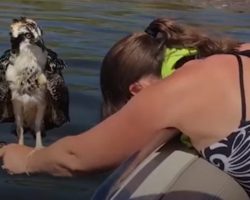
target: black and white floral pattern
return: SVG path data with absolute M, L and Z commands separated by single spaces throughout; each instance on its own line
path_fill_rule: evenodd
M 201 155 L 207 160 L 211 163 L 216 166 L 230 175 L 245 189 L 250 197 L 250 122 L 248 124 L 242 127 L 235 131 L 226 138 L 208 147 L 201 151 Z

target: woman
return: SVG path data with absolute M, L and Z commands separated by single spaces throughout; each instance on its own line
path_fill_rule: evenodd
M 29 147 L 12 144 L 2 148 L 0 154 L 3 160 L 3 166 L 10 174 L 27 173 L 47 173 L 58 176 L 70 176 L 81 173 L 108 168 L 116 166 L 132 154 L 140 149 L 152 140 L 162 134 L 169 138 L 180 131 L 189 137 L 195 149 L 206 159 L 231 175 L 244 187 L 247 192 L 250 185 L 250 157 L 249 136 L 250 125 L 248 121 L 250 114 L 250 107 L 247 103 L 250 95 L 250 60 L 247 56 L 240 55 L 240 51 L 249 49 L 249 44 L 240 45 L 240 43 L 229 40 L 215 40 L 190 28 L 177 24 L 173 21 L 164 18 L 155 20 L 150 24 L 145 33 L 138 33 L 130 35 L 117 43 L 108 53 L 104 59 L 102 69 L 101 84 L 104 100 L 104 115 L 108 117 L 102 122 L 86 132 L 76 136 L 69 136 L 61 139 L 49 146 L 35 151 Z M 162 80 L 161 76 L 168 76 Z
M 101 88 L 104 101 L 103 108 L 103 114 L 104 118 L 112 114 L 118 110 L 136 93 L 145 86 L 168 76 L 176 69 L 180 67 L 189 60 L 206 57 L 218 53 L 236 53 L 239 47 L 243 48 L 238 41 L 236 41 L 229 39 L 213 39 L 205 34 L 196 29 L 178 24 L 171 20 L 167 19 L 158 19 L 151 23 L 145 32 L 132 34 L 122 39 L 113 46 L 107 54 L 103 61 L 101 72 Z M 246 44 L 244 44 L 245 49 L 247 49 Z

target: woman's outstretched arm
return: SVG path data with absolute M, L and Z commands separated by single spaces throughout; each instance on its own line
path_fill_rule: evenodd
M 74 136 L 68 136 L 61 139 L 49 146 L 38 150 L 33 150 L 32 148 L 15 144 L 8 145 L 0 150 L 0 155 L 3 159 L 4 167 L 11 174 L 16 174 L 25 173 L 29 174 L 38 173 L 43 173 L 50 174 L 54 176 L 72 176 L 95 171 L 108 169 L 118 165 L 132 154 L 142 148 L 145 144 L 149 143 L 153 140 L 160 140 L 156 142 L 166 141 L 173 137 L 178 132 L 173 129 L 167 129 L 155 138 L 146 134 L 131 134 L 132 129 L 128 127 L 126 131 L 116 132 L 112 131 L 107 134 L 108 128 L 105 128 L 105 132 L 103 126 L 111 126 L 110 129 L 115 129 L 115 123 L 116 119 L 110 119 L 110 122 L 107 122 L 103 125 L 101 124 L 85 133 Z
M 166 127 L 172 127 L 164 122 L 170 121 L 171 115 L 174 116 L 170 108 L 164 109 L 164 107 L 171 98 L 164 100 L 162 89 L 160 85 L 159 92 L 155 88 L 149 89 L 149 92 L 144 91 L 132 98 L 128 104 L 118 112 L 105 120 L 101 123 L 86 132 L 76 136 L 69 136 L 61 139 L 49 146 L 35 151 L 28 147 L 17 145 L 8 145 L 0 150 L 0 157 L 2 157 L 4 166 L 3 167 L 13 174 L 20 173 L 48 173 L 57 176 L 72 176 L 75 174 L 90 172 L 98 170 L 105 169 L 116 166 L 126 159 L 132 154 L 140 149 L 155 138 L 158 132 L 162 131 Z M 170 139 L 175 132 L 171 129 L 166 132 Z
M 189 91 L 193 84 L 198 79 L 193 79 L 193 74 L 195 73 L 192 69 L 191 72 L 184 72 L 177 76 L 173 75 L 166 79 L 146 88 L 130 100 L 122 109 L 105 120 L 96 126 L 85 132 L 76 136 L 69 136 L 61 139 L 49 146 L 39 150 L 33 151 L 29 147 L 17 145 L 8 145 L 0 150 L 0 158 L 2 158 L 5 169 L 14 174 L 19 173 L 46 173 L 58 176 L 72 176 L 75 174 L 85 173 L 108 168 L 116 166 L 157 137 L 164 129 L 168 128 L 165 133 L 170 139 L 177 131 L 171 127 L 176 127 L 177 119 L 187 109 L 192 109 L 192 105 L 195 105 L 198 98 L 193 95 Z
M 97 140 L 100 138 L 89 138 L 82 136 L 74 136 L 68 137 L 62 139 L 50 146 L 46 148 L 37 151 L 31 156 L 26 169 L 28 173 L 45 173 L 50 174 L 56 176 L 72 176 L 96 171 L 103 170 L 115 167 L 130 156 L 131 154 L 140 149 L 139 146 L 133 148 L 117 147 L 119 142 L 107 142 L 107 146 L 104 144 L 92 143 L 93 140 Z M 173 137 L 177 132 L 173 130 L 167 130 L 164 134 L 165 136 L 161 134 L 152 140 L 159 140 L 166 141 Z M 77 144 L 81 140 L 81 144 Z M 77 146 L 82 145 L 84 146 Z M 106 147 L 102 146 L 105 145 Z

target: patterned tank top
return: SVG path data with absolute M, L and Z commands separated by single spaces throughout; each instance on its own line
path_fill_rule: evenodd
M 239 128 L 233 132 L 227 137 L 216 143 L 211 145 L 200 152 L 202 157 L 209 161 L 211 163 L 216 166 L 230 175 L 243 187 L 250 197 L 250 121 L 246 121 L 246 105 L 244 84 L 243 75 L 243 67 L 241 58 L 239 55 L 235 55 L 238 61 L 239 67 L 239 77 L 241 97 L 242 111 L 242 117 L 240 123 Z

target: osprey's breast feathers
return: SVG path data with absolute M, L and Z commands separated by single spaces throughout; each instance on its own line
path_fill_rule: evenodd
M 31 46 L 24 49 L 17 55 L 13 55 L 15 59 L 12 59 L 12 63 L 10 63 L 6 72 L 6 78 L 10 85 L 12 92 L 21 95 L 27 94 L 28 95 L 43 95 L 40 93 L 44 93 L 46 84 L 46 78 L 44 74 L 44 70 L 47 60 L 47 52 L 43 51 L 39 48 L 35 46 Z

